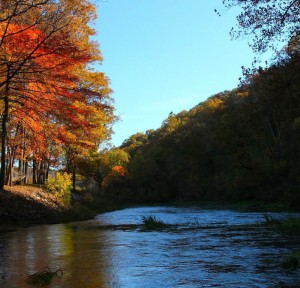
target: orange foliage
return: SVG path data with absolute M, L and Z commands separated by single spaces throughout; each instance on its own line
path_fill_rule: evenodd
M 70 0 L 60 0 L 58 5 L 55 1 L 45 4 L 43 14 L 39 8 L 34 12 L 28 10 L 27 14 L 20 14 L 0 23 L 0 91 L 5 85 L 9 104 L 9 119 L 8 128 L 12 131 L 8 144 L 13 142 L 15 147 L 21 146 L 25 139 L 15 134 L 14 127 L 19 126 L 24 128 L 31 139 L 27 139 L 26 150 L 30 144 L 32 154 L 37 154 L 49 155 L 50 151 L 57 151 L 53 144 L 78 154 L 88 149 L 95 148 L 110 132 L 109 124 L 114 118 L 110 104 L 108 81 L 103 73 L 95 72 L 88 69 L 90 63 L 101 60 L 100 52 L 93 42 L 89 41 L 89 36 L 94 34 L 88 23 L 94 16 L 94 6 L 88 1 Z M 56 17 L 58 22 L 54 23 L 53 17 L 54 9 L 58 9 Z M 47 15 L 47 9 L 52 12 Z
M 89 53 L 81 51 L 62 37 L 57 36 L 50 42 L 37 47 L 37 42 L 45 38 L 42 32 L 35 29 L 28 29 L 12 24 L 7 29 L 8 32 L 3 45 L 5 47 L 6 55 L 16 59 L 20 58 L 22 53 L 28 53 L 32 50 L 36 50 L 32 55 L 30 68 L 26 68 L 26 78 L 22 81 L 11 84 L 11 91 L 17 96 L 11 96 L 10 99 L 14 104 L 11 111 L 16 118 L 21 118 L 25 125 L 36 133 L 35 135 L 41 134 L 47 124 L 48 115 L 52 115 L 58 123 L 67 123 L 64 133 L 54 133 L 53 135 L 60 135 L 59 139 L 61 143 L 74 143 L 79 140 L 86 145 L 86 141 L 82 141 L 78 135 L 66 130 L 82 128 L 86 132 L 98 123 L 93 125 L 87 120 L 92 108 L 81 100 L 80 105 L 77 99 L 84 99 L 87 95 L 76 90 L 80 81 L 77 72 L 77 67 L 88 62 L 90 58 Z M 43 137 L 40 135 L 36 140 L 41 141 Z M 42 72 L 42 78 L 41 76 L 38 72 Z
M 122 166 L 117 165 L 117 166 L 112 167 L 112 169 L 111 174 L 115 176 L 125 176 L 127 172 L 125 168 Z
M 123 178 L 120 177 L 124 177 L 127 173 L 127 170 L 122 166 L 117 165 L 113 167 L 112 167 L 111 171 L 105 176 L 102 182 L 102 186 L 105 188 L 109 186 L 112 183 L 116 181 L 118 182 L 119 181 Z

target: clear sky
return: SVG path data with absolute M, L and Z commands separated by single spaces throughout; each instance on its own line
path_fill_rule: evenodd
M 115 134 L 111 137 L 113 145 L 118 146 L 132 134 L 158 128 L 171 111 L 175 113 L 189 109 L 216 93 L 235 88 L 238 84 L 242 66 L 250 67 L 254 56 L 247 44 L 247 39 L 231 41 L 229 34 L 230 28 L 236 24 L 235 19 L 238 10 L 225 10 L 221 0 L 97 0 L 98 19 L 96 23 L 97 38 L 104 59 L 102 66 L 98 68 L 108 76 L 113 90 L 112 96 L 115 100 L 116 113 L 122 119 L 114 125 Z M 222 13 L 222 17 L 217 16 L 213 9 L 219 9 Z

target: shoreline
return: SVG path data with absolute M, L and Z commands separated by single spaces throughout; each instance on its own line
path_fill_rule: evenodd
M 93 218 L 98 214 L 123 208 L 125 207 L 157 205 L 188 206 L 197 206 L 209 209 L 223 209 L 238 210 L 258 212 L 299 212 L 299 209 L 293 209 L 284 203 L 268 203 L 256 201 L 228 201 L 224 202 L 208 201 L 183 202 L 161 203 L 153 203 L 117 205 L 102 199 L 96 199 L 97 202 L 94 206 L 93 203 L 86 203 L 82 202 L 73 204 L 70 208 L 66 208 L 59 204 L 54 195 L 40 186 L 30 185 L 5 186 L 4 190 L 0 191 L 0 232 L 12 231 L 17 229 L 35 225 L 52 224 L 64 223 L 88 220 Z
M 31 185 L 22 185 L 10 186 L 12 187 L 7 186 L 2 190 L 0 192 L 0 233 L 3 232 L 12 231 L 17 229 L 35 225 L 52 224 L 64 223 L 76 221 L 81 221 L 91 219 L 98 213 L 106 211 L 105 207 L 100 207 L 96 210 L 90 208 L 86 205 L 76 203 L 68 208 L 64 207 L 58 203 L 54 195 L 43 188 L 43 187 Z M 108 206 L 107 208 L 112 208 Z

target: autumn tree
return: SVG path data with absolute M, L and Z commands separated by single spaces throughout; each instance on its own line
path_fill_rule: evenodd
M 32 1 L 20 0 L 18 1 L 1 1 L 0 26 L 0 87 L 2 115 L 2 138 L 0 188 L 4 186 L 7 148 L 7 126 L 9 122 L 21 127 L 20 131 L 24 129 L 31 132 L 36 147 L 32 147 L 31 153 L 34 159 L 38 159 L 47 154 L 46 140 L 53 139 L 52 142 L 64 147 L 78 145 L 84 147 L 98 145 L 99 141 L 107 136 L 110 130 L 109 125 L 113 119 L 109 95 L 108 81 L 103 73 L 94 72 L 89 69 L 89 65 L 96 61 L 101 61 L 101 55 L 96 43 L 90 42 L 90 37 L 94 32 L 89 25 L 95 17 L 95 7 L 88 1 L 67 0 L 53 1 Z
M 95 179 L 101 182 L 101 181 L 106 175 L 110 173 L 115 166 L 125 167 L 129 161 L 129 154 L 122 149 L 118 148 L 112 148 L 114 149 L 107 150 L 105 149 L 98 152 L 91 150 L 89 155 L 83 155 L 78 159 L 77 164 L 79 166 L 81 174 L 89 176 L 91 175 L 96 176 Z
M 222 0 L 226 8 L 231 8 L 236 6 L 242 9 L 241 10 L 237 17 L 237 23 L 236 27 L 233 27 L 230 33 L 233 39 L 249 36 L 252 40 L 249 44 L 255 52 L 264 52 L 270 48 L 276 51 L 278 50 L 278 42 L 285 44 L 299 33 L 300 27 L 299 15 L 300 15 L 300 0 L 240 0 Z

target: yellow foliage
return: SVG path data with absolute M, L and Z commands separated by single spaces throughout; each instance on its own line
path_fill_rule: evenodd
M 244 92 L 238 92 L 237 91 L 236 96 L 241 97 L 246 97 L 250 94 L 249 93 L 248 91 Z
M 219 108 L 224 102 L 219 98 L 209 98 L 206 102 L 206 107 L 214 110 L 215 109 Z
M 46 185 L 47 189 L 56 195 L 57 199 L 61 205 L 67 207 L 70 205 L 71 201 L 71 186 L 72 182 L 71 179 L 71 175 L 67 173 L 63 173 L 57 172 L 55 176 L 56 177 L 49 177 L 46 181 Z

